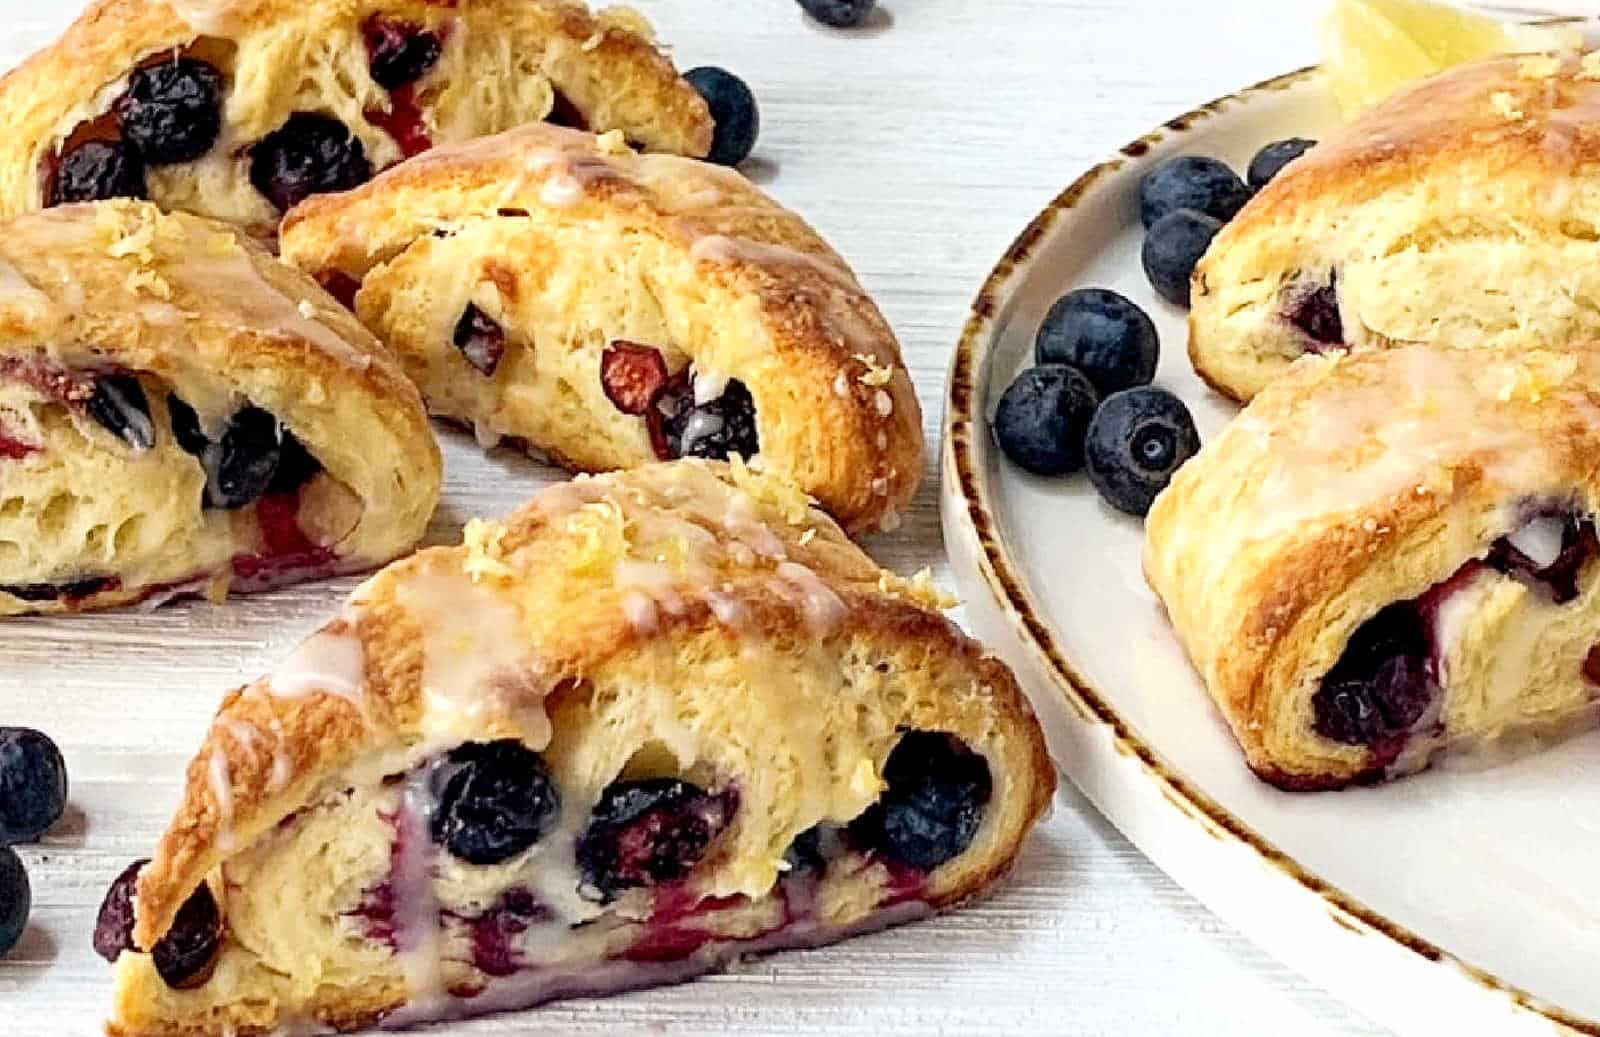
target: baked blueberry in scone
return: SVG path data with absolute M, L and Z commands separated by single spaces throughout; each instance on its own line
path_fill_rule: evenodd
M 106 895 L 94 943 L 116 966 L 112 1032 L 123 1037 L 241 1034 L 403 1026 L 682 981 L 747 954 L 818 945 L 915 919 L 985 893 L 1008 869 L 1055 786 L 1040 729 L 1009 671 L 939 614 L 931 587 L 882 572 L 797 490 L 741 465 L 690 459 L 553 486 L 502 524 L 469 523 L 463 547 L 430 549 L 389 567 L 355 592 L 344 612 L 265 678 L 227 697 L 193 763 L 178 813 L 149 863 L 131 866 Z
M 8 131 L 0 141 L 0 214 L 71 202 L 129 196 L 239 224 L 269 238 L 283 211 L 312 194 L 356 187 L 376 172 L 434 145 L 469 139 L 541 119 L 603 130 L 617 129 L 642 148 L 700 156 L 708 152 L 714 127 L 704 101 L 654 45 L 648 22 L 629 11 L 595 13 L 570 0 L 96 0 L 60 40 L 0 80 L 0 108 L 8 112 Z
M 1593 725 L 1600 714 L 1600 547 L 1595 531 L 1600 495 L 1600 345 L 1451 349 L 1431 344 L 1304 359 L 1260 393 L 1235 421 L 1181 469 L 1149 513 L 1145 570 L 1178 635 L 1258 776 L 1287 789 L 1323 789 L 1414 773 L 1442 750 L 1530 746 Z
M 1499 58 L 1446 71 L 1382 103 L 1286 166 L 1218 234 L 1193 275 L 1189 347 L 1196 370 L 1220 392 L 1246 401 L 1302 355 L 1427 342 L 1469 348 L 1600 339 L 1600 250 L 1595 243 L 1600 214 L 1600 58 L 1600 52 L 1583 57 L 1536 55 Z
M 333 299 L 302 273 L 280 264 L 234 227 L 186 215 L 165 215 L 148 202 L 117 201 L 67 206 L 21 216 L 0 226 L 0 615 L 88 610 L 190 594 L 222 595 L 377 567 L 417 543 L 439 497 L 440 459 L 420 398 L 390 355 Z
M 284 258 L 345 293 L 364 322 L 397 353 L 434 413 L 471 425 L 487 443 L 507 436 L 534 446 L 574 469 L 600 472 L 686 456 L 752 459 L 797 483 L 852 532 L 894 527 L 921 474 L 921 412 L 894 333 L 842 259 L 807 224 L 731 170 L 674 156 L 636 155 L 619 139 L 535 124 L 492 138 L 439 149 L 348 193 L 313 198 L 285 218 L 281 240 Z

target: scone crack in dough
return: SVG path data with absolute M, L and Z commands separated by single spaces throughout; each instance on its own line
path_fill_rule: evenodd
M 264 679 L 228 697 L 190 770 L 181 808 L 151 863 L 118 880 L 133 894 L 137 921 L 124 937 L 117 912 L 102 913 L 98 941 L 116 961 L 117 997 L 111 1029 L 116 1034 L 263 1032 L 282 1025 L 389 1026 L 457 1017 L 689 978 L 748 953 L 819 944 L 910 920 L 981 894 L 1002 876 L 1055 788 L 1041 733 L 1010 673 L 909 591 L 880 589 L 881 573 L 835 524 L 778 480 L 703 460 L 686 460 L 553 486 L 504 522 L 472 522 L 461 547 L 429 549 L 382 572 L 355 591 L 346 610 Z M 172 933 L 203 951 L 178 964 L 161 950 Z M 195 939 L 192 919 L 203 914 L 221 921 Z
M 1600 540 L 1595 533 L 1600 504 L 1600 347 L 1575 342 L 1558 349 L 1457 349 L 1423 344 L 1302 361 L 1266 389 L 1178 475 L 1150 512 L 1144 569 L 1176 632 L 1258 776 L 1287 789 L 1322 789 L 1415 773 L 1444 751 L 1519 752 L 1592 726 L 1600 713 Z
M 684 456 L 745 459 L 791 479 L 854 532 L 895 528 L 921 476 L 921 412 L 893 331 L 842 258 L 807 225 L 732 170 L 668 155 L 638 154 L 602 137 L 534 124 L 491 138 L 434 150 L 352 192 L 309 200 L 285 218 L 283 256 L 341 294 L 368 326 L 398 354 L 436 413 L 471 427 L 486 445 L 507 439 L 530 446 L 579 471 L 608 471 Z
M 183 214 L 165 214 L 149 203 L 121 201 L 60 207 L 11 220 L 0 249 L 0 614 L 78 611 L 267 588 L 318 577 L 375 568 L 416 544 L 438 498 L 441 463 L 420 398 L 383 347 L 309 278 L 279 263 L 235 228 Z
M 436 144 L 465 140 L 546 118 L 600 130 L 617 130 L 639 147 L 692 155 L 706 155 L 714 128 L 705 102 L 653 43 L 640 16 L 590 10 L 573 0 L 468 0 L 447 4 L 419 0 L 249 0 L 212 4 L 197 0 L 98 0 L 52 46 L 36 54 L 0 81 L 0 102 L 15 118 L 0 152 L 0 213 L 11 214 L 68 202 L 134 197 L 234 223 L 265 239 L 272 237 L 282 213 L 310 194 L 347 189 Z
M 1600 166 L 1600 85 L 1591 75 L 1596 54 L 1512 55 L 1454 68 L 1402 92 L 1326 138 L 1255 196 L 1214 240 L 1196 269 L 1190 321 L 1190 355 L 1201 378 L 1234 400 L 1246 401 L 1303 355 L 1381 349 L 1412 343 L 1447 344 L 1457 348 L 1541 346 L 1600 338 L 1600 275 L 1592 271 L 1593 231 L 1600 221 L 1593 184 Z

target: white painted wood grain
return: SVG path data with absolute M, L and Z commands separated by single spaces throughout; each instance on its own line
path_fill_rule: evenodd
M 989 267 L 1030 217 L 1083 169 L 1155 123 L 1226 91 L 1314 60 L 1314 4 L 1160 0 L 884 0 L 888 17 L 868 31 L 841 34 L 806 23 L 791 0 L 633 0 L 656 20 L 681 66 L 723 64 L 748 78 L 763 105 L 764 136 L 747 173 L 809 217 L 852 262 L 899 332 L 924 404 L 929 482 L 901 530 L 868 543 L 880 560 L 903 572 L 929 564 L 947 580 L 932 483 L 943 376 L 968 303 Z M 450 1029 L 464 1034 L 565 1033 L 1066 1033 L 1089 1035 L 1370 1035 L 1379 1032 L 1253 948 L 1169 882 L 1068 790 L 1009 881 L 988 903 L 931 922 L 819 952 L 781 956 L 681 988 L 565 1005 Z M 73 780 L 71 816 L 42 846 L 25 850 L 35 886 L 35 921 L 17 952 L 0 964 L 0 1033 L 89 1034 L 109 998 L 108 971 L 87 946 L 93 913 L 106 884 L 128 860 L 149 852 L 176 798 L 183 768 L 222 692 L 252 677 L 326 617 L 353 580 L 227 604 L 65 621 L 0 621 L 0 723 L 38 725 L 62 741 Z M 556 473 L 504 451 L 485 457 L 465 438 L 446 431 L 447 499 L 430 535 L 452 541 L 468 516 L 504 513 Z M 0 59 L 9 62 L 52 37 L 73 14 L 71 0 L 44 14 L 35 0 L 0 0 Z

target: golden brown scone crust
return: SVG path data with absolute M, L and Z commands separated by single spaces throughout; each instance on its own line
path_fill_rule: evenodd
M 1469 348 L 1600 339 L 1600 264 L 1596 264 L 1596 228 L 1600 228 L 1600 56 L 1536 56 L 1499 58 L 1446 71 L 1382 103 L 1290 164 L 1218 234 L 1194 274 L 1189 349 L 1196 369 L 1215 389 L 1246 401 L 1316 343 L 1283 317 L 1299 293 L 1334 284 L 1345 342 L 1359 350 L 1409 342 L 1436 342 Z
M 1008 669 L 941 616 L 931 587 L 884 573 L 792 487 L 738 465 L 688 460 L 556 485 L 501 524 L 471 523 L 463 547 L 430 549 L 384 570 L 354 594 L 351 606 L 297 657 L 327 659 L 354 652 L 360 664 L 305 668 L 297 663 L 228 697 L 192 765 L 178 814 L 138 882 L 136 945 L 150 947 L 202 880 L 219 891 L 231 934 L 262 930 L 262 912 L 250 913 L 251 874 L 271 875 L 274 849 L 344 797 L 383 793 L 382 779 L 464 741 L 519 739 L 542 754 L 579 819 L 620 770 L 669 751 L 680 774 L 733 776 L 740 799 L 735 821 L 692 876 L 701 894 L 750 896 L 749 910 L 768 909 L 785 847 L 820 818 L 843 824 L 874 801 L 887 755 L 905 728 L 953 733 L 988 761 L 995 792 L 969 849 L 928 874 L 916 898 L 929 909 L 948 906 L 984 892 L 1011 866 L 1023 837 L 1048 804 L 1056 781 L 1038 724 Z M 300 977 L 264 974 L 239 936 L 229 934 L 214 978 L 195 991 L 168 990 L 143 954 L 122 954 L 112 1033 L 128 1035 L 255 1033 L 307 1015 L 347 1028 L 368 1025 L 417 995 L 389 956 L 343 943 L 337 952 L 367 966 L 307 963 L 329 979 L 296 1002 L 282 991 Z M 874 868 L 840 878 L 826 896 L 833 940 L 874 917 Z M 320 859 L 281 862 L 311 872 L 318 894 L 350 877 L 325 873 Z M 466 669 L 496 680 L 452 687 L 452 674 Z M 515 670 L 483 664 L 484 652 L 517 661 Z
M 388 351 L 316 284 L 228 226 L 130 201 L 66 206 L 20 217 L 3 226 L 0 242 L 0 436 L 33 448 L 0 463 L 0 585 L 58 584 L 79 577 L 116 576 L 121 584 L 81 598 L 26 602 L 0 590 L 0 614 L 110 607 L 146 598 L 157 588 L 180 585 L 221 596 L 235 579 L 234 558 L 263 550 L 256 504 L 233 511 L 200 508 L 207 475 L 201 461 L 178 445 L 168 410 L 169 393 L 188 403 L 212 439 L 247 402 L 275 415 L 322 464 L 323 470 L 301 489 L 294 520 L 308 539 L 332 555 L 317 566 L 327 572 L 371 569 L 409 549 L 419 540 L 438 499 L 442 464 L 420 398 Z M 151 412 L 154 446 L 136 451 L 51 384 L 109 373 L 138 374 Z M 260 586 L 283 582 L 241 570 L 236 575 Z
M 434 151 L 348 193 L 310 199 L 285 218 L 282 240 L 284 258 L 322 279 L 337 274 L 363 284 L 354 306 L 364 321 L 399 354 L 435 412 L 475 425 L 483 434 L 523 439 L 579 471 L 630 468 L 656 460 L 644 419 L 619 412 L 600 384 L 601 354 L 617 338 L 661 349 L 674 372 L 690 363 L 742 381 L 754 397 L 762 463 L 810 493 L 851 532 L 893 527 L 917 487 L 921 470 L 921 412 L 894 333 L 844 262 L 809 226 L 731 170 L 673 156 L 635 155 L 618 142 L 540 124 L 492 138 Z M 487 378 L 463 357 L 451 338 L 469 302 L 504 326 L 507 355 Z
M 1451 350 L 1423 344 L 1298 362 L 1178 473 L 1149 514 L 1144 569 L 1180 640 L 1258 775 L 1287 788 L 1325 788 L 1382 776 L 1372 750 L 1327 739 L 1313 731 L 1312 696 L 1357 627 L 1390 603 L 1411 600 L 1453 576 L 1541 508 L 1551 506 L 1593 516 L 1600 503 L 1600 347 L 1585 343 L 1560 349 Z M 1600 604 L 1591 567 L 1585 569 L 1577 602 L 1544 607 L 1524 584 L 1488 571 L 1470 615 L 1434 625 L 1434 650 L 1445 662 L 1443 711 L 1438 727 L 1416 732 L 1397 773 L 1421 766 L 1434 748 L 1485 743 L 1521 731 L 1557 726 L 1587 709 L 1596 691 L 1580 675 L 1600 627 Z M 1528 665 L 1514 672 L 1495 669 L 1496 655 L 1517 650 L 1508 620 L 1528 620 Z
M 375 14 L 445 35 L 442 58 L 414 91 L 418 107 L 433 144 L 463 140 L 552 115 L 558 95 L 599 129 L 618 129 L 649 150 L 706 155 L 714 127 L 704 101 L 651 40 L 648 24 L 634 14 L 594 12 L 572 0 L 187 0 L 98 0 L 50 47 L 34 55 L 0 81 L 0 108 L 10 116 L 9 132 L 0 143 L 0 213 L 15 214 L 43 205 L 41 169 L 79 128 L 107 114 L 136 66 L 178 51 L 216 64 L 227 82 L 223 136 L 203 161 L 151 170 L 152 198 L 167 208 L 180 208 L 247 226 L 257 236 L 270 235 L 279 216 L 248 182 L 249 148 L 300 110 L 332 114 L 360 138 L 375 169 L 385 168 L 404 157 L 395 136 L 381 126 L 395 107 L 395 96 L 372 80 L 361 27 Z

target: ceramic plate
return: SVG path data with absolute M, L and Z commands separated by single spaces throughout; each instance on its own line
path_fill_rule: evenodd
M 1062 767 L 1138 846 L 1224 918 L 1357 1008 L 1406 1034 L 1600 1032 L 1600 902 L 1594 894 L 1600 865 L 1600 734 L 1573 739 L 1546 753 L 1493 767 L 1448 767 L 1385 786 L 1316 795 L 1282 793 L 1254 779 L 1141 577 L 1142 523 L 1103 506 L 1085 478 L 1037 479 L 1006 462 L 992 439 L 988 417 L 1005 386 L 1031 359 L 1034 330 L 1053 299 L 1072 287 L 1107 286 L 1127 294 L 1156 318 L 1164 348 L 1157 382 L 1185 398 L 1206 438 L 1218 432 L 1236 409 L 1200 384 L 1187 360 L 1184 313 L 1160 301 L 1141 274 L 1136 189 L 1143 172 L 1166 157 L 1187 153 L 1215 154 L 1242 170 L 1260 144 L 1290 136 L 1318 137 L 1336 126 L 1337 116 L 1319 73 L 1306 70 L 1251 88 L 1168 123 L 1080 178 L 1023 232 L 978 296 L 949 378 L 942 494 L 947 541 L 975 630 L 1011 661 L 1029 683 Z

